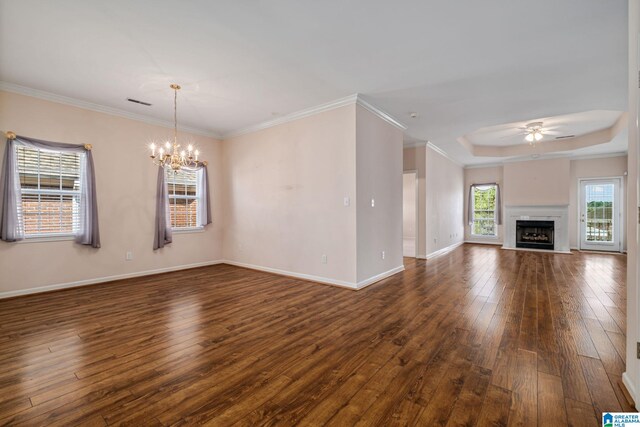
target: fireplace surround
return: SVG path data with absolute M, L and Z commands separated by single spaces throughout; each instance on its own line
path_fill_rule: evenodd
M 570 253 L 569 242 L 568 211 L 568 205 L 547 205 L 523 206 L 505 205 L 503 218 L 504 228 L 503 249 L 530 250 L 549 250 L 559 253 Z M 553 244 L 549 243 L 546 249 L 539 246 L 531 247 L 524 247 L 517 245 L 517 221 L 540 221 L 553 223 Z M 528 243 L 542 240 L 534 240 L 532 235 Z

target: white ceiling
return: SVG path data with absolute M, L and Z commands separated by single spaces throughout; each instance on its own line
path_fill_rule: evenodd
M 492 161 L 487 158 L 474 158 L 455 139 L 483 127 L 593 110 L 627 110 L 627 2 L 623 0 L 540 0 L 533 2 L 506 0 L 422 1 L 354 0 L 350 1 L 280 0 L 249 1 L 225 0 L 156 1 L 152 0 L 0 0 L 0 80 L 161 119 L 171 120 L 172 96 L 168 86 L 172 81 L 183 84 L 178 114 L 181 124 L 223 134 L 356 93 L 408 125 L 407 140 L 429 140 L 461 163 L 472 164 Z M 125 101 L 128 96 L 155 104 L 150 108 Z M 416 119 L 408 118 L 411 111 L 419 113 Z

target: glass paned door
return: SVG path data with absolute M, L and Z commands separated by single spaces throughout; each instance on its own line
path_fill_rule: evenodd
M 580 224 L 581 236 L 580 249 L 607 251 L 620 251 L 620 202 L 619 198 L 620 192 L 620 179 L 607 179 L 605 180 L 582 180 L 580 185 L 581 191 L 581 199 Z

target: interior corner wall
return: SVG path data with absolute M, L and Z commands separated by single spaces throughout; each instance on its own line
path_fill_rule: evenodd
M 571 160 L 570 167 L 570 184 L 569 189 L 570 193 L 569 212 L 569 235 L 571 248 L 578 248 L 579 202 L 579 180 L 590 178 L 621 177 L 621 187 L 620 191 L 622 198 L 622 205 L 619 210 L 622 216 L 622 223 L 626 225 L 626 178 L 625 174 L 627 170 L 627 156 L 618 156 L 614 157 L 593 159 L 581 159 Z M 627 243 L 626 232 L 623 232 L 622 248 L 626 248 Z
M 427 146 L 425 150 L 426 159 L 425 164 L 426 175 L 425 179 L 426 187 L 425 207 L 426 213 L 426 224 L 425 228 L 426 238 L 426 254 L 427 258 L 437 252 L 464 242 L 464 215 L 463 211 L 464 201 L 464 170 L 462 166 L 458 165 Z
M 0 242 L 0 295 L 7 296 L 30 292 L 42 287 L 88 283 L 213 262 L 222 259 L 222 207 L 220 189 L 222 180 L 220 143 L 212 138 L 181 133 L 181 137 L 191 139 L 202 152 L 202 158 L 208 160 L 213 222 L 201 232 L 174 235 L 173 243 L 158 251 L 151 250 L 153 246 L 157 169 L 149 159 L 146 146 L 149 141 L 171 138 L 171 129 L 111 115 L 17 94 L 0 91 L 0 129 L 39 139 L 77 144 L 90 143 L 93 148 L 99 212 L 99 222 L 102 248 L 96 249 L 76 244 L 71 240 L 38 242 L 28 241 L 16 243 Z M 133 260 L 125 261 L 126 251 L 133 252 Z M 0 149 L 4 153 L 5 140 L 1 140 Z
M 426 216 L 426 195 L 427 191 L 426 172 L 426 145 L 417 145 L 419 146 L 408 147 L 403 149 L 403 171 L 415 171 L 417 178 L 417 198 L 416 202 L 418 207 L 418 212 L 416 224 L 416 258 L 426 258 L 427 251 L 426 244 L 427 235 L 426 232 L 426 225 L 427 221 Z
M 356 181 L 357 203 L 357 279 L 359 283 L 399 268 L 403 268 L 402 239 L 402 206 L 403 134 L 401 130 L 383 120 L 359 105 L 356 108 Z M 385 255 L 383 260 L 382 251 Z
M 498 225 L 496 237 L 478 236 L 471 235 L 471 228 L 468 224 L 469 220 L 467 217 L 470 186 L 474 184 L 491 183 L 496 183 L 500 186 L 501 192 L 504 188 L 503 175 L 503 166 L 491 166 L 493 167 L 471 168 L 466 168 L 464 172 L 464 219 L 465 241 L 472 242 L 486 243 L 503 244 L 504 226 L 503 224 Z M 502 209 L 504 213 L 504 196 L 501 200 Z
M 225 227 L 224 238 L 224 259 L 237 264 L 289 274 L 302 275 L 314 279 L 348 286 L 357 282 L 356 257 L 356 105 L 352 104 L 258 131 L 230 138 L 223 142 Z M 344 198 L 350 198 L 349 206 L 344 205 Z

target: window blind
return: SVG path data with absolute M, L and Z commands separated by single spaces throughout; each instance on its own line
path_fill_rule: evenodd
M 17 146 L 17 163 L 22 195 L 22 205 L 21 214 L 24 225 L 25 237 L 52 236 L 58 235 L 62 236 L 73 235 L 79 230 L 80 212 L 81 153 L 64 153 Z
M 167 169 L 166 175 L 169 200 L 170 222 L 173 229 L 185 229 L 198 227 L 198 215 L 199 193 L 197 187 L 197 171 L 183 170 L 176 172 Z

